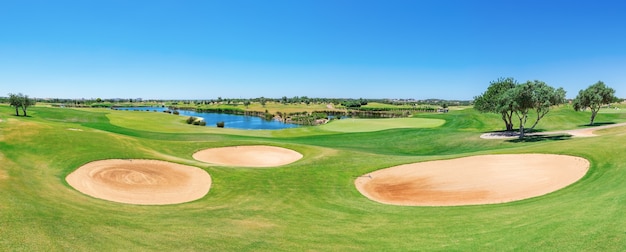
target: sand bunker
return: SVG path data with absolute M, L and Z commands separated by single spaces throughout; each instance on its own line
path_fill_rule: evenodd
M 211 185 L 211 178 L 207 172 L 199 168 L 162 161 L 152 160 L 113 159 L 108 160 L 95 161 L 84 165 L 66 177 L 66 181 L 77 190 L 85 194 L 98 198 L 116 202 L 145 205 L 155 205 L 174 204 L 192 201 L 201 198 L 208 193 Z
M 302 158 L 303 155 L 293 150 L 271 146 L 232 146 L 234 147 L 212 148 L 199 151 L 193 154 L 193 158 L 200 161 L 215 164 L 231 166 L 260 167 L 271 167 L 284 165 L 292 163 Z
M 565 187 L 582 178 L 586 173 L 590 165 L 587 160 L 579 157 L 560 155 L 536 154 L 516 154 L 476 156 L 449 160 L 433 161 L 403 165 L 376 171 L 357 178 L 355 184 L 358 190 L 369 199 L 386 204 L 416 206 L 448 206 L 490 204 L 509 202 L 543 195 Z
M 598 136 L 594 132 L 598 130 L 607 129 L 611 128 L 618 127 L 626 126 L 626 123 L 618 123 L 614 124 L 611 124 L 580 129 L 569 130 L 557 131 L 544 132 L 528 133 L 527 136 L 540 136 L 562 134 L 566 134 L 570 135 L 574 137 L 593 137 Z M 519 138 L 519 132 L 491 132 L 489 133 L 483 133 L 480 137 L 484 139 L 504 139 Z

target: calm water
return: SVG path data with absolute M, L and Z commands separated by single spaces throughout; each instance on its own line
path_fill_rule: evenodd
M 216 123 L 222 121 L 225 123 L 225 128 L 244 129 L 263 129 L 270 130 L 292 128 L 299 127 L 299 125 L 293 124 L 288 124 L 275 120 L 267 121 L 259 117 L 253 116 L 236 115 L 219 113 L 202 113 L 186 110 L 178 110 L 181 116 L 191 116 L 204 118 L 207 124 L 206 127 L 216 127 Z M 153 113 L 156 111 L 161 113 L 169 109 L 160 107 L 120 107 L 119 110 L 127 110 L 132 111 L 139 110 L 147 113 L 146 109 Z

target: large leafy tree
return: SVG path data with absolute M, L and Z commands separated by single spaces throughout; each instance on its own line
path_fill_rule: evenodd
M 566 102 L 565 101 L 566 91 L 561 87 L 556 89 L 548 85 L 544 82 L 535 80 L 534 82 L 533 97 L 533 108 L 535 112 L 536 116 L 535 121 L 529 130 L 533 130 L 538 123 L 550 110 L 554 106 L 560 105 Z
M 507 131 L 513 131 L 513 125 L 512 118 L 514 111 L 512 101 L 510 96 L 506 96 L 505 94 L 517 86 L 517 82 L 514 78 L 499 78 L 498 80 L 490 82 L 490 85 L 484 93 L 474 98 L 474 108 L 479 111 L 485 113 L 499 113 Z
M 584 90 L 580 90 L 578 95 L 573 101 L 573 106 L 576 111 L 585 110 L 586 108 L 590 108 L 592 113 L 590 121 L 590 125 L 593 125 L 596 116 L 602 105 L 609 104 L 615 100 L 615 90 L 605 85 L 602 81 L 598 81 L 598 82 L 590 86 Z
M 501 78 L 491 83 L 486 92 L 474 98 L 474 108 L 481 112 L 499 113 L 505 123 L 507 131 L 513 131 L 513 115 L 516 115 L 519 122 L 520 137 L 524 137 L 526 129 L 525 126 L 529 118 L 530 112 L 533 110 L 536 117 L 530 130 L 534 129 L 540 120 L 548 113 L 552 107 L 563 103 L 565 99 L 565 90 L 561 88 L 556 89 L 541 81 L 528 81 L 522 84 L 518 84 L 513 78 Z
M 536 80 L 534 81 L 528 81 L 525 83 L 518 85 L 506 93 L 505 96 L 508 96 L 513 102 L 513 108 L 519 120 L 520 125 L 519 130 L 520 138 L 524 138 L 526 130 L 525 126 L 528 120 L 530 112 L 533 111 L 536 116 L 534 123 L 528 130 L 533 130 L 541 119 L 550 111 L 551 107 L 564 103 L 565 97 L 565 90 L 561 88 L 556 89 L 541 81 Z
M 514 88 L 508 91 L 503 95 L 507 96 L 512 102 L 513 110 L 519 120 L 519 133 L 520 138 L 523 138 L 525 134 L 525 125 L 527 121 L 529 111 L 534 108 L 533 92 L 535 87 L 534 88 L 534 83 L 529 81 L 523 84 L 518 85 Z

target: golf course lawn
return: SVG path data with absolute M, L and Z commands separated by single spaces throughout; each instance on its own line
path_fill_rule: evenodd
M 392 118 L 388 119 L 347 119 L 339 120 L 320 126 L 321 129 L 330 131 L 345 132 L 361 132 L 378 131 L 397 128 L 428 128 L 437 127 L 443 125 L 446 121 L 439 119 L 413 118 Z
M 626 153 L 626 126 L 596 131 L 597 137 L 577 138 L 564 136 L 529 139 L 525 141 L 481 139 L 481 133 L 502 130 L 503 125 L 498 115 L 478 113 L 472 109 L 453 110 L 449 113 L 418 114 L 414 118 L 373 120 L 338 120 L 323 126 L 271 131 L 226 130 L 184 124 L 185 118 L 162 113 L 113 111 L 105 109 L 70 109 L 36 106 L 29 108 L 29 117 L 15 117 L 13 108 L 3 104 L 0 108 L 0 251 L 391 251 L 424 250 L 503 251 L 507 250 L 542 251 L 621 251 L 626 249 Z M 461 206 L 396 206 L 373 201 L 359 193 L 354 183 L 361 176 L 382 169 L 412 163 L 493 154 L 558 154 L 584 158 L 590 162 L 589 170 L 580 180 L 564 188 L 541 196 L 500 204 Z M 75 190 L 65 178 L 80 167 L 95 160 L 160 160 L 199 168 L 211 175 L 211 188 L 205 196 L 187 203 L 158 205 L 144 205 L 121 203 L 92 197 Z M 302 154 L 302 158 L 286 165 L 264 168 L 216 165 L 195 160 L 193 154 L 204 149 L 243 145 L 260 145 L 282 147 Z M 571 108 L 563 107 L 552 110 L 536 127 L 540 131 L 587 128 L 590 112 L 576 112 Z M 606 124 L 626 121 L 626 112 L 599 113 L 596 122 Z

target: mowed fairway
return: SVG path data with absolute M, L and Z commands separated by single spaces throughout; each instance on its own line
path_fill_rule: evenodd
M 394 118 L 390 119 L 347 119 L 339 120 L 320 126 L 321 129 L 330 131 L 343 132 L 359 132 L 378 131 L 399 128 L 428 128 L 437 127 L 443 125 L 446 121 L 439 119 L 415 118 Z
M 276 131 L 223 131 L 183 124 L 185 118 L 150 112 L 126 112 L 106 110 L 84 110 L 32 107 L 27 118 L 12 116 L 14 109 L 0 104 L 0 251 L 382 251 L 425 250 L 504 251 L 508 250 L 545 251 L 626 251 L 626 142 L 626 127 L 618 127 L 595 132 L 600 136 L 585 138 L 556 137 L 536 138 L 525 141 L 490 140 L 480 139 L 482 133 L 503 128 L 497 115 L 481 114 L 469 109 L 442 114 L 422 114 L 414 118 L 350 125 L 352 120 L 340 120 L 324 126 Z M 362 196 L 353 184 L 358 177 L 380 169 L 417 162 L 481 155 L 539 153 L 578 156 L 590 161 L 589 171 L 581 180 L 560 190 L 538 197 L 501 204 L 447 207 L 396 206 L 378 203 Z M 104 159 L 156 159 L 200 168 L 211 174 L 211 188 L 206 196 L 194 201 L 171 205 L 137 205 L 112 202 L 85 195 L 69 186 L 65 177 L 84 164 Z M 191 156 L 197 151 L 210 148 L 240 145 L 267 145 L 291 149 L 302 154 L 302 159 L 290 164 L 273 168 L 226 167 L 197 161 Z M 538 126 L 539 130 L 549 131 L 582 128 L 588 122 L 589 112 L 574 112 L 570 107 L 553 110 Z M 602 123 L 626 122 L 626 113 L 601 113 L 595 121 Z

